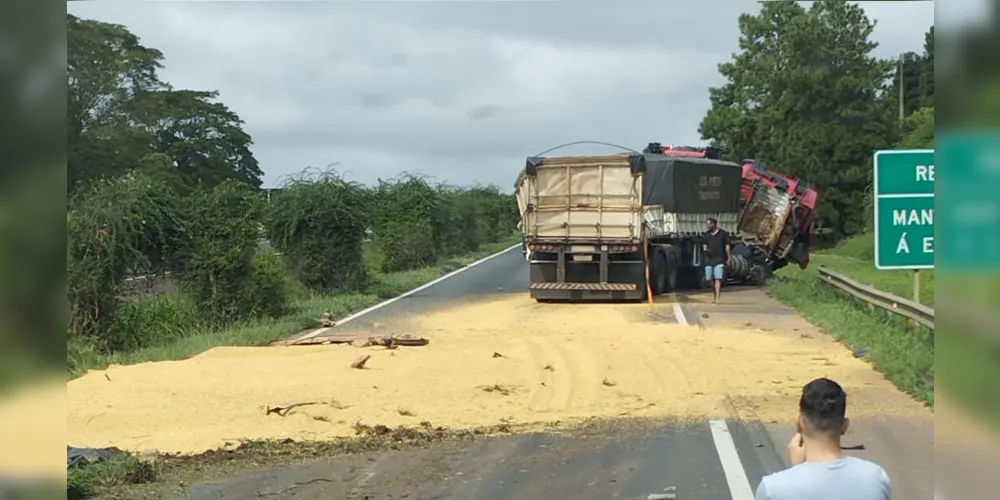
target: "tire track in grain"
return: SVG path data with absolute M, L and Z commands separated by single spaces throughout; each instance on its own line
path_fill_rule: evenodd
M 524 338 L 530 353 L 529 359 L 523 364 L 522 369 L 533 383 L 531 392 L 526 405 L 528 410 L 535 412 L 544 412 L 550 408 L 554 396 L 553 391 L 551 373 L 543 369 L 549 364 L 547 352 L 534 335 Z
M 592 344 L 575 338 L 568 334 L 558 343 L 563 350 L 563 354 L 567 359 L 574 383 L 571 396 L 567 401 L 567 408 L 580 412 L 590 412 L 594 410 L 593 403 L 601 382 L 597 371 L 586 369 L 597 365 L 594 357 Z

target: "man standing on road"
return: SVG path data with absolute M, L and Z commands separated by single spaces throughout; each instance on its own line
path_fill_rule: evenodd
M 872 462 L 842 454 L 841 436 L 847 432 L 849 421 L 846 417 L 846 395 L 840 385 L 828 378 L 819 378 L 804 386 L 800 402 L 800 410 L 797 422 L 797 432 L 788 445 L 790 468 L 764 477 L 756 490 L 755 500 L 891 500 L 891 489 L 889 477 L 882 467 Z
M 716 218 L 707 218 L 707 230 L 702 239 L 702 249 L 705 255 L 705 282 L 713 284 L 714 294 L 713 304 L 717 304 L 721 294 L 722 283 L 725 275 L 725 265 L 729 262 L 731 255 L 731 246 L 728 233 L 718 227 Z

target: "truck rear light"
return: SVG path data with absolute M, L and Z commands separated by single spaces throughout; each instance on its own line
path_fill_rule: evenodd
M 540 244 L 532 243 L 528 245 L 528 249 L 533 252 L 552 252 L 556 251 L 555 245 L 551 244 Z
M 637 245 L 610 245 L 608 248 L 609 252 L 616 253 L 624 253 L 635 252 L 639 249 Z

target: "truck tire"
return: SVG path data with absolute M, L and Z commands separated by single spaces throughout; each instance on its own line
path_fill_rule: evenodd
M 663 293 L 672 293 L 677 289 L 678 273 L 678 268 L 674 259 L 667 259 L 668 265 L 666 275 L 666 285 Z
M 654 253 L 654 259 L 650 271 L 652 284 L 652 289 L 654 296 L 669 292 L 668 287 L 668 275 L 669 273 L 668 260 L 665 252 L 659 250 Z
M 751 265 L 747 282 L 754 286 L 759 286 L 764 285 L 771 275 L 770 269 L 765 264 L 756 263 Z

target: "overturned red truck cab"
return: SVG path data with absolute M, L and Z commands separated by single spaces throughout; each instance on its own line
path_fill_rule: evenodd
M 745 235 L 753 237 L 762 248 L 766 250 L 771 270 L 780 268 L 791 262 L 804 269 L 809 265 L 811 247 L 814 241 L 814 214 L 818 200 L 818 191 L 804 182 L 767 168 L 762 162 L 752 159 L 744 159 L 742 167 L 743 183 L 741 187 L 741 198 L 742 210 L 738 229 Z
M 737 225 L 739 240 L 734 246 L 734 253 L 737 257 L 730 264 L 732 277 L 745 282 L 757 284 L 762 283 L 776 270 L 793 263 L 805 270 L 810 260 L 810 250 L 814 242 L 814 216 L 819 194 L 815 188 L 800 180 L 770 169 L 757 159 L 745 159 L 742 163 L 742 182 L 740 194 L 740 214 Z M 667 155 L 718 159 L 721 155 L 720 149 L 708 147 L 671 146 L 652 143 L 646 149 L 657 149 Z

